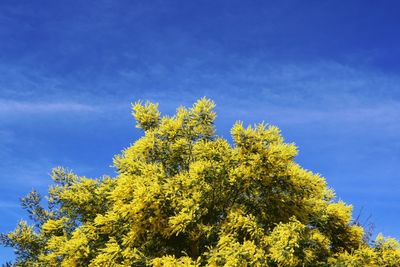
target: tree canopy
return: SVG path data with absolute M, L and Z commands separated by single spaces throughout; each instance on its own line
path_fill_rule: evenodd
M 295 160 L 298 151 L 294 143 L 285 143 L 278 128 L 263 123 L 245 128 L 241 122 L 235 123 L 231 130 L 232 142 L 216 135 L 214 123 L 216 117 L 214 101 L 204 98 L 197 101 L 191 108 L 179 107 L 174 116 L 161 116 L 157 104 L 137 102 L 133 106 L 133 115 L 139 128 L 143 130 L 143 136 L 114 158 L 114 165 L 118 174 L 114 177 L 105 176 L 95 179 L 79 176 L 63 168 L 55 168 L 52 172 L 53 185 L 49 187 L 46 207 L 42 206 L 41 198 L 35 190 L 22 199 L 22 205 L 28 212 L 32 221 L 28 222 L 21 220 L 13 232 L 1 235 L 1 244 L 15 248 L 17 266 L 295 266 L 400 266 L 400 248 L 397 240 L 380 235 L 373 241 L 369 241 L 362 226 L 352 219 L 352 207 L 336 199 L 333 190 L 328 187 L 324 178 L 301 167 Z

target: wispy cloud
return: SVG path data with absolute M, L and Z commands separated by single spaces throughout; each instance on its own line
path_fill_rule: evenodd
M 293 125 L 316 123 L 329 124 L 339 123 L 359 125 L 370 123 L 398 131 L 400 108 L 400 76 L 388 74 L 363 66 L 351 66 L 332 61 L 304 62 L 290 63 L 267 61 L 265 57 L 253 58 L 228 57 L 223 59 L 230 67 L 226 69 L 215 69 L 214 64 L 222 60 L 222 56 L 208 52 L 201 57 L 189 58 L 180 64 L 171 68 L 161 62 L 149 63 L 147 67 L 140 70 L 135 68 L 123 67 L 116 71 L 117 75 L 103 76 L 81 82 L 72 77 L 67 78 L 51 75 L 35 70 L 17 67 L 2 68 L 7 74 L 0 85 L 4 89 L 0 95 L 0 115 L 19 114 L 50 114 L 66 112 L 77 114 L 83 113 L 95 117 L 125 112 L 129 112 L 129 103 L 139 99 L 159 102 L 162 109 L 172 112 L 177 105 L 184 104 L 189 105 L 198 98 L 205 95 L 215 100 L 222 116 L 226 118 L 243 119 L 251 118 Z
M 38 113 L 59 112 L 95 112 L 100 110 L 93 105 L 71 102 L 37 102 L 17 101 L 0 99 L 0 113 L 15 113 L 13 112 L 21 113 L 19 112 L 28 113 Z
M 336 108 L 329 107 L 322 109 L 307 107 L 290 107 L 274 105 L 266 105 L 262 107 L 255 105 L 246 109 L 242 108 L 233 112 L 233 107 L 225 117 L 239 117 L 241 116 L 247 119 L 251 118 L 255 119 L 259 119 L 263 117 L 289 125 L 294 125 L 315 123 L 330 124 L 340 124 L 345 125 L 357 123 L 360 125 L 371 124 L 375 124 L 395 128 L 399 128 L 400 118 L 400 103 L 395 102 L 391 103 L 386 103 L 369 106 L 366 105 L 357 107 L 350 106 L 334 109 Z
M 20 206 L 20 204 L 15 202 L 1 201 L 0 202 L 0 209 L 13 208 L 21 207 Z

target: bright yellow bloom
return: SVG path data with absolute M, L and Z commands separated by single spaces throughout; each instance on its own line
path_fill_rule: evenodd
M 214 121 L 216 117 L 214 101 L 204 98 L 198 101 L 190 108 L 180 107 L 173 117 L 161 117 L 157 104 L 136 102 L 133 106 L 133 115 L 137 122 L 137 127 L 143 130 L 143 136 L 132 145 L 114 158 L 114 164 L 118 173 L 115 178 L 105 176 L 98 179 L 80 177 L 62 168 L 54 168 L 52 175 L 54 183 L 49 189 L 47 199 L 50 206 L 46 209 L 41 206 L 39 195 L 34 191 L 23 199 L 23 204 L 28 210 L 35 225 L 30 227 L 27 222 L 21 220 L 15 231 L 2 236 L 1 240 L 4 245 L 15 248 L 17 265 L 26 266 L 238 266 L 400 266 L 400 247 L 396 240 L 379 236 L 372 245 L 365 241 L 363 228 L 352 221 L 352 207 L 341 201 L 335 201 L 334 192 L 328 188 L 324 178 L 303 168 L 294 161 L 298 151 L 294 144 L 285 142 L 277 127 L 261 124 L 245 128 L 241 122 L 236 123 L 231 130 L 233 144 L 215 134 Z

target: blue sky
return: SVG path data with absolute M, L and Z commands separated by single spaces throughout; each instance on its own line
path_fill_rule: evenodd
M 113 173 L 111 158 L 137 139 L 140 135 L 130 114 L 130 103 L 140 99 L 159 102 L 161 111 L 171 115 L 180 104 L 189 105 L 202 96 L 211 97 L 217 104 L 217 132 L 228 138 L 231 125 L 238 119 L 250 124 L 263 121 L 280 127 L 287 141 L 296 143 L 300 151 L 297 161 L 306 168 L 322 174 L 341 199 L 354 205 L 355 214 L 361 213 L 361 219 L 375 224 L 375 233 L 382 232 L 386 235 L 400 238 L 400 172 L 400 41 L 398 7 L 397 1 L 121 1 L 102 0 L 94 1 L 28 1 L 0 0 L 0 232 L 10 231 L 24 214 L 17 200 L 34 188 L 44 193 L 50 184 L 49 173 L 54 166 L 66 166 L 81 175 L 92 177 Z M 12 259 L 11 249 L 0 248 L 0 258 Z

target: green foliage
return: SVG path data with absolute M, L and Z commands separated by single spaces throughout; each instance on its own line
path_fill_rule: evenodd
M 396 240 L 379 236 L 370 245 L 365 241 L 363 228 L 352 222 L 352 207 L 334 199 L 334 193 L 327 186 L 324 178 L 303 168 L 293 161 L 298 152 L 295 144 L 285 143 L 277 127 L 261 124 L 246 128 L 238 121 L 231 130 L 233 144 L 215 134 L 214 123 L 216 117 L 213 101 L 203 98 L 195 103 L 192 108 L 179 107 L 173 117 L 161 117 L 156 104 L 136 102 L 133 106 L 133 114 L 144 135 L 131 146 L 114 158 L 114 164 L 118 172 L 118 176 L 93 179 L 78 176 L 62 168 L 54 169 L 52 175 L 54 183 L 49 189 L 47 198 L 48 208 L 42 208 L 40 196 L 34 191 L 22 200 L 22 205 L 28 212 L 33 222 L 32 227 L 25 221 L 20 222 L 15 231 L 1 236 L 1 244 L 15 248 L 16 254 L 16 265 L 21 266 L 400 266 L 400 249 Z

